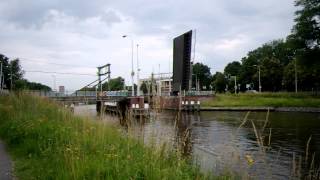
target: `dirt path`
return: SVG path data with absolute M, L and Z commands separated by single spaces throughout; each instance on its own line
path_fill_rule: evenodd
M 12 163 L 9 155 L 6 151 L 3 143 L 0 139 L 0 179 L 3 180 L 9 180 L 13 179 L 12 176 Z

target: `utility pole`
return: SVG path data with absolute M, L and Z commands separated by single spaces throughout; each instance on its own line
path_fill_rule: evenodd
M 196 83 L 195 81 L 196 88 L 196 91 L 198 91 L 198 83 L 197 74 L 195 74 L 196 80 L 195 78 Z
M 297 60 L 295 57 L 295 93 L 299 92 L 298 91 L 298 87 L 297 78 Z
M 12 63 L 10 66 L 10 90 L 14 89 L 12 88 L 13 84 L 12 76 L 13 78 L 12 71 Z
M 260 65 L 258 65 L 259 75 L 259 92 L 261 93 L 262 88 L 261 83 L 261 72 Z
M 234 85 L 235 90 L 235 94 L 237 94 L 237 77 L 235 76 L 234 75 L 235 79 L 235 87 Z
M 4 75 L 2 73 L 1 86 L 2 89 L 0 90 L 3 90 L 4 82 Z
M 135 45 L 137 46 L 137 96 L 140 96 L 140 84 L 139 73 L 140 71 L 139 66 L 138 51 L 139 44 Z
M 54 75 L 52 75 L 53 79 L 53 91 L 56 91 L 56 76 Z
M 131 76 L 132 86 L 132 96 L 133 96 L 135 95 L 134 90 L 134 70 L 133 63 L 134 59 L 133 55 L 134 47 L 133 48 L 134 44 L 133 40 L 130 36 L 131 42 L 131 58 L 132 64 L 131 62 L 132 68 Z M 128 35 L 124 35 L 121 37 L 125 38 L 129 36 Z
M 0 70 L 0 90 L 2 90 L 3 89 L 2 84 L 3 68 L 2 67 L 3 64 L 1 60 L 1 64 L 0 67 L 1 65 Z
M 261 81 L 261 69 L 260 65 L 253 65 L 253 66 L 258 68 L 258 74 L 259 88 L 259 89 L 260 94 L 262 90 Z

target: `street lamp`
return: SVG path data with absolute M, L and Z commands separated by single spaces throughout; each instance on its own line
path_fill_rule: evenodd
M 132 95 L 133 97 L 135 93 L 134 92 L 134 75 L 133 60 L 133 39 L 127 35 L 124 35 L 121 37 L 125 38 L 129 37 L 131 41 L 131 46 L 132 54 L 131 52 L 132 67 L 131 77 L 132 83 Z
M 235 79 L 234 90 L 235 90 L 235 94 L 237 94 L 237 76 L 230 76 L 233 77 Z
M 199 85 L 198 80 L 197 74 L 192 74 L 192 76 L 195 76 L 195 90 L 198 91 L 199 90 L 198 83 Z
M 237 91 L 237 76 L 236 75 L 234 76 L 230 76 L 232 75 L 228 74 L 224 77 L 227 79 L 226 91 L 227 91 L 228 85 L 228 81 L 232 78 L 234 78 L 235 81 L 234 86 L 234 92 L 236 95 Z
M 2 81 L 3 71 L 2 64 L 3 64 L 1 60 L 0 64 L 1 62 L 0 67 L 1 65 L 0 70 L 0 90 L 2 90 Z
M 54 87 L 53 91 L 56 91 L 56 76 L 54 75 L 52 75 L 53 79 L 53 89 Z
M 261 82 L 260 71 L 261 73 L 260 65 L 253 65 L 253 66 L 258 68 L 259 84 L 259 91 L 261 94 L 262 85 L 261 87 Z
M 137 96 L 140 96 L 140 85 L 139 74 L 140 70 L 139 66 L 138 51 L 139 44 L 135 45 L 137 46 Z
M 298 85 L 297 80 L 298 82 L 297 77 L 297 58 L 295 58 L 294 61 L 295 77 L 295 93 L 299 92 L 298 91 Z

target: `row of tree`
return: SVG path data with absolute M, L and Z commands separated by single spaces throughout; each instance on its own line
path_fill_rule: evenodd
M 120 77 L 109 79 L 111 80 L 102 83 L 102 90 L 105 91 L 117 91 L 127 89 L 129 88 L 126 85 L 125 87 L 125 82 L 124 78 Z M 97 86 L 99 85 L 95 85 L 94 87 L 85 87 L 79 90 L 82 91 L 94 91 L 98 88 L 101 88 Z
M 235 75 L 237 78 L 237 88 L 243 91 L 252 88 L 259 91 L 259 68 L 262 90 L 265 91 L 294 91 L 297 80 L 298 91 L 306 91 L 319 90 L 320 84 L 320 0 L 297 0 L 294 5 L 300 8 L 296 13 L 295 24 L 290 35 L 288 35 L 285 39 L 275 40 L 267 43 L 250 52 L 239 61 L 235 61 L 230 63 L 225 67 L 224 72 L 217 72 L 211 77 L 207 66 L 198 63 L 194 65 L 193 73 L 196 74 L 200 82 L 200 88 L 212 86 L 211 87 L 218 92 L 223 92 L 227 89 L 234 92 L 234 87 Z
M 51 91 L 51 88 L 47 86 L 40 83 L 30 82 L 27 80 L 23 78 L 24 72 L 21 67 L 19 59 L 15 59 L 11 60 L 9 58 L 4 55 L 0 54 L 0 64 L 2 67 L 2 80 L 0 80 L 2 83 L 4 89 L 17 90 L 21 90 L 25 89 L 32 90 L 38 90 Z M 1 73 L 1 68 L 0 70 L 0 75 Z

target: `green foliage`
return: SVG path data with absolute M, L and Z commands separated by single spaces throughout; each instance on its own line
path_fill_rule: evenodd
M 273 41 L 269 43 L 264 44 L 263 46 L 256 49 L 248 53 L 248 56 L 242 59 L 242 67 L 240 75 L 239 82 L 241 82 L 243 91 L 245 89 L 245 85 L 253 83 L 256 90 L 258 90 L 258 66 L 260 66 L 261 72 L 261 77 L 262 89 L 265 91 L 278 91 L 283 89 L 283 75 L 284 67 L 291 61 L 292 55 L 286 44 L 283 40 L 276 40 L 278 41 Z
M 281 64 L 279 59 L 275 58 L 271 58 L 271 59 L 266 58 L 261 60 L 261 81 L 263 82 L 262 86 L 264 90 L 265 91 L 269 91 L 273 92 L 278 91 L 282 89 L 282 83 L 283 67 Z
M 110 79 L 109 82 L 107 82 L 103 83 L 102 87 L 104 91 L 108 90 L 109 91 L 114 91 L 123 90 L 124 88 L 124 78 L 120 77 L 116 77 L 118 78 Z
M 232 62 L 227 64 L 227 65 L 224 70 L 224 74 L 226 75 L 239 76 L 241 71 L 241 67 L 242 67 L 240 62 L 236 61 L 234 61 Z
M 88 120 L 75 116 L 48 100 L 35 97 L 20 94 L 0 97 L 0 137 L 7 143 L 9 150 L 14 157 L 15 163 L 15 173 L 18 179 L 57 179 L 61 180 L 66 179 L 202 179 L 207 178 L 201 175 L 198 169 L 190 165 L 186 160 L 182 159 L 176 154 L 170 151 L 153 147 L 145 147 L 142 142 L 124 136 L 114 126 L 104 123 L 96 121 Z
M 15 59 L 10 61 L 9 58 L 1 54 L 0 55 L 0 60 L 2 63 L 3 72 L 4 78 L 4 85 L 7 89 L 20 90 L 28 89 L 29 90 L 42 90 L 49 91 L 52 89 L 51 88 L 45 85 L 39 83 L 31 82 L 23 78 L 24 72 L 21 67 L 19 59 Z M 11 77 L 12 79 L 12 88 L 11 85 Z
M 96 86 L 92 87 L 84 87 L 78 90 L 81 91 L 96 91 Z
M 47 91 L 51 91 L 51 88 L 47 86 L 40 83 L 32 82 L 30 82 L 24 79 L 20 79 L 15 81 L 15 90 L 36 90 Z
M 213 87 L 216 92 L 224 92 L 227 84 L 227 81 L 224 74 L 220 72 L 216 72 L 215 76 L 214 74 L 213 76 L 212 80 L 213 78 L 212 85 Z
M 224 70 L 224 75 L 228 77 L 228 78 L 230 77 L 230 79 L 226 80 L 229 82 L 227 82 L 228 86 L 228 90 L 231 92 L 235 92 L 234 91 L 235 78 L 232 78 L 230 76 L 236 76 L 237 80 L 237 84 L 238 84 L 241 71 L 242 67 L 241 63 L 237 61 L 233 61 L 233 62 L 227 64 L 227 65 Z
M 293 34 L 297 40 L 301 40 L 304 44 L 305 48 L 312 49 L 318 49 L 319 51 L 320 45 L 320 1 L 318 0 L 296 0 L 295 5 L 301 8 L 296 12 L 296 16 L 297 16 L 295 20 L 296 24 L 293 28 Z
M 140 87 L 140 90 L 145 94 L 149 93 L 148 92 L 148 88 L 146 83 L 144 82 L 143 82 Z
M 312 95 L 300 93 L 301 94 L 289 93 L 273 93 L 245 94 L 241 93 L 236 95 L 232 94 L 218 94 L 210 100 L 203 102 L 202 106 L 209 107 L 242 107 L 240 106 L 247 107 L 285 107 L 320 107 L 320 98 Z
M 208 66 L 201 63 L 197 63 L 192 66 L 193 76 L 193 87 L 196 87 L 196 79 L 199 81 L 199 85 L 201 90 L 208 90 L 210 86 L 212 79 L 211 80 L 211 75 L 210 68 Z M 205 87 L 207 88 L 202 88 Z
M 298 81 L 298 89 L 301 91 L 308 91 L 319 90 L 320 86 L 320 63 L 319 59 L 320 55 L 320 0 L 296 0 L 295 5 L 300 8 L 296 12 L 295 24 L 292 30 L 292 34 L 288 35 L 285 41 L 283 40 L 275 40 L 265 44 L 250 52 L 241 60 L 242 64 L 236 63 L 234 62 L 227 65 L 224 73 L 232 75 L 239 74 L 239 81 L 242 91 L 246 90 L 246 84 L 254 84 L 254 89 L 258 90 L 258 71 L 257 66 L 260 66 L 261 70 L 261 75 L 262 91 L 294 91 L 295 77 L 295 68 L 297 69 Z M 228 85 L 230 88 L 233 82 L 229 81 Z

